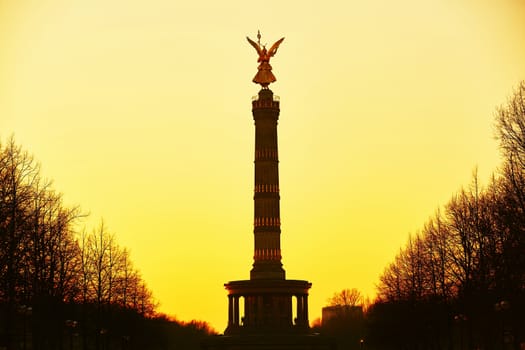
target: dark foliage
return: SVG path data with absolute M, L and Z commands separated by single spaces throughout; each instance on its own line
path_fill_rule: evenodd
M 137 269 L 133 267 L 128 251 L 118 245 L 114 236 L 108 232 L 103 223 L 91 232 L 78 232 L 78 219 L 83 216 L 78 207 L 68 208 L 62 202 L 62 197 L 52 189 L 51 182 L 41 178 L 39 166 L 30 155 L 14 142 L 13 137 L 4 145 L 0 143 L 0 349 L 65 349 L 164 349 L 168 348 L 197 349 L 200 339 L 210 331 L 206 324 L 197 322 L 182 324 L 157 315 L 155 301 Z
M 474 349 L 513 349 L 525 342 L 525 159 L 525 83 L 521 83 L 517 90 L 507 104 L 498 109 L 496 117 L 496 133 L 500 143 L 504 161 L 499 175 L 494 177 L 488 186 L 482 188 L 475 173 L 471 185 L 453 196 L 443 210 L 436 213 L 416 235 L 410 237 L 406 245 L 382 274 L 378 288 L 378 300 L 370 310 L 368 317 L 370 338 L 379 348 L 436 349 Z
M 377 286 L 378 296 L 374 304 L 367 308 L 362 321 L 351 317 L 336 317 L 315 327 L 320 333 L 335 335 L 341 348 L 352 349 L 362 348 L 375 349 L 432 350 L 451 349 L 518 349 L 525 347 L 525 82 L 522 82 L 507 104 L 496 110 L 496 136 L 500 142 L 504 164 L 486 187 L 480 187 L 476 172 L 470 186 L 462 189 L 414 235 L 409 236 L 407 243 L 385 269 Z M 364 344 L 359 344 L 355 334 L 363 334 Z

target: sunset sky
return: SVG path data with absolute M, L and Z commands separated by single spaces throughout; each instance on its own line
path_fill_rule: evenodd
M 4 143 L 10 135 L 41 162 L 43 176 L 52 179 L 68 205 L 78 205 L 91 215 L 80 224 L 90 230 L 103 219 L 122 247 L 130 248 L 132 259 L 160 303 L 160 310 L 182 320 L 203 319 L 222 332 L 227 323 L 227 300 L 224 282 L 249 278 L 253 251 L 253 183 L 254 131 L 250 100 L 259 90 L 251 81 L 257 70 L 257 54 L 244 37 L 255 39 L 259 28 L 268 46 L 281 37 L 285 38 L 271 64 L 278 81 L 269 87 L 280 97 L 279 144 L 283 264 L 288 278 L 311 280 L 310 321 L 319 317 L 328 297 L 345 288 L 357 288 L 373 299 L 378 277 L 406 241 L 459 187 L 468 185 L 475 167 L 485 184 L 500 162 L 493 124 L 495 109 L 506 101 L 525 74 L 525 2 L 521 0 L 417 0 L 325 1 L 33 0 L 0 0 L 0 138 Z

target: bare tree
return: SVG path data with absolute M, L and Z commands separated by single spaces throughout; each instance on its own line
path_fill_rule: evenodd
M 443 219 L 439 210 L 438 210 L 433 218 L 428 221 L 423 230 L 424 240 L 426 247 L 428 260 L 426 262 L 426 267 L 430 274 L 430 294 L 444 300 L 451 298 L 451 285 L 449 273 L 449 247 L 450 235 L 446 225 L 443 224 Z
M 350 289 L 343 289 L 342 291 L 335 293 L 332 297 L 328 299 L 328 304 L 331 306 L 360 306 L 363 302 L 364 299 L 361 292 L 355 288 Z
M 509 326 L 524 339 L 525 330 L 523 317 L 525 292 L 525 186 L 525 82 L 522 82 L 508 102 L 497 110 L 496 121 L 496 135 L 499 140 L 504 160 L 499 177 L 494 176 L 487 187 L 481 187 L 476 170 L 474 171 L 471 184 L 454 195 L 445 206 L 442 215 L 439 211 L 424 226 L 420 235 L 411 238 L 381 275 L 378 287 L 378 301 L 400 305 L 409 305 L 414 310 L 424 306 L 423 311 L 434 310 L 435 316 L 442 320 L 434 324 L 437 330 L 450 332 L 451 312 L 455 320 L 463 324 L 469 346 L 476 343 L 483 347 L 492 347 L 493 338 L 502 337 L 497 331 L 489 332 L 497 328 L 498 315 L 494 314 L 495 305 L 502 300 L 510 302 L 513 306 L 512 315 L 509 319 Z M 449 337 L 446 341 L 451 346 L 453 339 Z
M 500 224 L 506 233 L 503 247 L 502 265 L 506 274 L 501 280 L 503 290 L 508 294 L 522 293 L 524 289 L 523 284 L 525 277 L 525 236 L 525 81 L 522 81 L 508 101 L 497 110 L 496 117 L 496 135 L 500 143 L 500 147 L 505 160 L 502 170 L 504 180 L 500 183 L 502 187 L 498 209 Z
M 504 156 L 513 163 L 516 169 L 525 169 L 525 81 L 522 81 L 512 96 L 507 103 L 498 108 L 496 116 L 496 136 L 499 140 Z
M 31 156 L 16 145 L 12 137 L 5 146 L 0 145 L 0 282 L 0 300 L 7 304 L 5 319 L 5 331 L 7 342 L 7 347 L 10 348 L 12 340 L 14 314 L 16 306 L 22 302 L 20 291 L 27 291 L 27 288 L 20 288 L 22 279 L 20 274 L 25 242 L 27 238 L 26 232 L 27 228 L 26 224 L 32 195 L 31 184 L 39 178 L 39 167 Z
M 496 136 L 500 143 L 500 147 L 505 160 L 503 168 L 503 173 L 506 180 L 508 194 L 512 194 L 512 199 L 519 208 L 521 208 L 522 215 L 525 215 L 525 81 L 522 81 L 512 96 L 505 105 L 499 107 L 496 114 Z
M 5 145 L 0 143 L 0 320 L 3 328 L 0 332 L 1 345 L 13 349 L 15 334 L 20 323 L 20 310 L 32 306 L 32 338 L 35 344 L 46 344 L 52 348 L 59 348 L 64 326 L 66 303 L 82 303 L 82 334 L 89 334 L 87 322 L 93 322 L 93 312 L 97 313 L 96 326 L 100 329 L 102 316 L 111 316 L 112 310 L 127 308 L 148 317 L 154 316 L 157 304 L 139 273 L 133 266 L 128 251 L 118 245 L 114 235 L 108 233 L 103 222 L 91 233 L 76 234 L 77 219 L 82 216 L 78 207 L 67 207 L 63 204 L 62 195 L 53 190 L 51 181 L 42 179 L 38 163 L 11 138 Z M 84 336 L 84 347 L 89 343 Z M 111 323 L 111 319 L 105 319 L 105 323 Z
M 394 262 L 390 263 L 385 269 L 379 279 L 379 283 L 376 287 L 377 291 L 377 295 L 378 301 L 394 301 L 401 300 L 405 293 L 401 281 L 402 277 L 401 266 L 398 262 L 399 254 Z

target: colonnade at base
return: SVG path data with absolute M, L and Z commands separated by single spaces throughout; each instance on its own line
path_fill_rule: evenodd
M 283 328 L 292 326 L 299 327 L 303 327 L 308 326 L 308 295 L 304 294 L 300 295 L 287 296 L 277 295 L 251 295 L 247 296 L 239 295 L 228 295 L 228 327 L 236 327 L 269 326 Z M 293 317 L 293 301 L 294 297 L 296 306 L 295 317 Z M 242 315 L 240 302 L 241 298 L 244 302 L 244 311 Z
M 228 326 L 224 334 L 254 333 L 271 330 L 274 332 L 305 331 L 309 330 L 308 307 L 308 290 L 311 285 L 308 281 L 288 280 L 271 281 L 251 280 L 233 281 L 225 285 L 229 292 L 228 299 Z

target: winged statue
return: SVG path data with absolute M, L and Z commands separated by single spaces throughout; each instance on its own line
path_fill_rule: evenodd
M 259 62 L 258 71 L 252 81 L 255 83 L 259 84 L 264 88 L 268 88 L 268 85 L 276 81 L 276 79 L 272 72 L 272 68 L 269 62 L 271 57 L 275 55 L 279 46 L 284 39 L 284 37 L 280 39 L 272 45 L 269 50 L 266 49 L 266 45 L 261 45 L 260 41 L 261 35 L 259 31 L 257 37 L 259 42 L 256 42 L 247 37 L 248 42 L 254 47 L 257 52 L 259 56 L 258 61 Z

